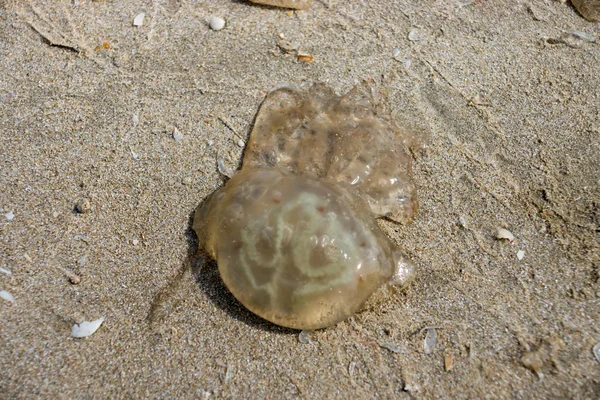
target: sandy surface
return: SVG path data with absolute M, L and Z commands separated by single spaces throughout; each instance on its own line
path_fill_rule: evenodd
M 599 25 L 584 21 L 571 5 L 549 0 L 479 1 L 462 6 L 458 0 L 412 1 L 317 0 L 310 10 L 291 13 L 238 0 L 94 2 L 79 0 L 0 3 L 0 136 L 2 140 L 0 184 L 0 266 L 13 274 L 0 273 L 0 288 L 14 295 L 14 304 L 0 299 L 0 389 L 3 397 L 122 398 L 142 397 L 219 398 L 592 398 L 600 396 L 600 365 L 591 348 L 600 341 L 600 96 L 600 46 L 562 33 L 570 29 L 600 36 Z M 245 311 L 221 284 L 214 264 L 188 260 L 198 249 L 189 223 L 196 205 L 225 181 L 216 168 L 217 153 L 235 168 L 243 152 L 236 142 L 246 139 L 259 103 L 278 82 L 325 81 L 341 94 L 365 78 L 372 78 L 387 92 L 400 124 L 418 128 L 430 138 L 426 150 L 415 153 L 414 170 L 420 198 L 420 213 L 411 226 L 381 223 L 418 265 L 418 277 L 406 293 L 395 294 L 335 327 L 312 333 L 308 344 L 299 343 L 298 332 L 274 327 Z M 100 329 L 88 339 L 71 339 L 73 323 L 107 317 Z M 304 64 L 278 46 L 281 36 L 315 59 Z M 431 355 L 422 350 L 426 329 L 434 327 L 439 339 Z M 206 21 L 215 14 L 228 21 L 223 31 L 211 31 Z M 516 235 L 513 244 L 493 238 L 501 225 Z M 73 212 L 80 198 L 90 201 L 90 213 Z M 131 26 L 139 12 L 147 13 L 143 27 Z M 171 137 L 175 127 L 185 136 L 180 144 Z M 423 40 L 409 41 L 409 32 Z

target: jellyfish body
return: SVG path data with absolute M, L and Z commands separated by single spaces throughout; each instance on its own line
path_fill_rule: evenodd
M 323 85 L 313 85 L 306 89 L 283 87 L 271 92 L 261 106 L 246 150 L 242 169 L 198 208 L 194 221 L 194 228 L 202 245 L 217 261 L 222 279 L 234 296 L 252 312 L 278 325 L 299 329 L 315 329 L 330 326 L 355 313 L 374 291 L 392 279 L 403 285 L 413 277 L 413 269 L 401 252 L 378 227 L 375 217 L 385 216 L 400 221 L 410 221 L 416 212 L 415 192 L 410 173 L 410 161 L 405 140 L 408 136 L 395 128 L 389 120 L 378 115 L 370 97 L 353 92 L 339 98 Z

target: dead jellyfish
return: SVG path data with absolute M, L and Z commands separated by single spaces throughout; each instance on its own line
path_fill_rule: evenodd
M 414 275 L 413 267 L 403 254 L 378 227 L 375 218 L 384 216 L 402 222 L 411 221 L 416 211 L 416 201 L 407 149 L 412 135 L 398 129 L 381 109 L 375 92 L 368 86 L 361 86 L 340 98 L 323 85 L 312 85 L 306 88 L 281 87 L 271 92 L 260 107 L 244 158 L 242 169 L 202 204 L 196 212 L 193 227 L 204 247 L 217 261 L 221 277 L 232 294 L 253 313 L 278 325 L 298 329 L 317 329 L 333 325 L 355 313 L 376 290 L 386 283 L 405 285 Z

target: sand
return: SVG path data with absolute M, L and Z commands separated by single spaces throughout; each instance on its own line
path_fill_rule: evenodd
M 128 2 L 76 0 L 0 2 L 0 129 L 2 141 L 0 184 L 0 266 L 13 274 L 0 273 L 0 288 L 15 296 L 14 304 L 0 299 L 0 390 L 3 398 L 541 398 L 596 398 L 600 396 L 600 365 L 591 348 L 600 341 L 600 66 L 600 41 L 590 42 L 563 31 L 577 31 L 600 37 L 598 25 L 584 20 L 569 3 L 546 0 L 498 1 L 407 1 L 317 0 L 309 10 L 293 12 L 236 0 Z M 274 326 L 248 313 L 221 284 L 215 264 L 200 257 L 190 223 L 197 204 L 226 181 L 216 168 L 219 154 L 229 168 L 237 168 L 257 108 L 269 89 L 282 82 L 322 81 L 342 94 L 365 78 L 372 78 L 388 96 L 399 124 L 420 132 L 426 145 L 413 153 L 421 212 L 409 227 L 384 221 L 380 224 L 417 264 L 418 276 L 405 293 L 393 293 L 344 322 L 299 339 L 298 332 Z M 107 317 L 94 335 L 81 340 L 70 337 L 73 323 Z M 423 348 L 428 328 L 436 331 L 438 340 L 429 355 Z M 212 14 L 226 19 L 225 29 L 213 32 L 207 24 Z M 516 238 L 511 242 L 494 238 L 498 227 L 507 228 Z M 313 62 L 298 62 L 297 51 L 313 56 Z M 135 16 L 146 13 L 143 26 L 132 26 Z M 90 204 L 79 214 L 74 207 L 85 199 Z M 172 138 L 175 127 L 184 136 L 180 143 Z

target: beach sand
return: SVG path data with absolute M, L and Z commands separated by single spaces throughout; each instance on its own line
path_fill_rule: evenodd
M 238 0 L 173 1 L 31 1 L 0 3 L 0 133 L 2 140 L 0 183 L 0 267 L 0 288 L 14 296 L 14 303 L 0 299 L 0 390 L 3 398 L 495 398 L 600 398 L 600 364 L 592 349 L 600 340 L 600 38 L 599 25 L 584 20 L 569 3 L 546 0 L 500 1 L 317 0 L 309 10 L 292 12 Z M 417 278 L 404 293 L 392 293 L 341 324 L 308 334 L 309 343 L 300 343 L 298 331 L 279 328 L 249 313 L 222 285 L 215 264 L 198 255 L 190 218 L 199 203 L 227 180 L 217 171 L 217 155 L 231 168 L 237 168 L 255 115 L 265 94 L 278 83 L 325 82 L 341 94 L 368 77 L 387 95 L 398 124 L 421 134 L 425 145 L 412 153 L 421 212 L 408 227 L 381 220 L 381 226 L 418 266 Z M 89 338 L 71 338 L 72 325 L 105 317 L 103 325 Z M 434 349 L 426 355 L 423 342 L 429 328 L 438 334 Z M 211 15 L 224 18 L 226 28 L 215 32 L 207 26 Z M 499 226 L 515 234 L 513 243 L 495 238 Z M 133 26 L 134 17 L 143 11 L 145 18 L 142 26 Z M 298 61 L 298 53 L 314 57 L 312 62 Z M 180 143 L 172 138 L 175 128 L 184 136 Z

